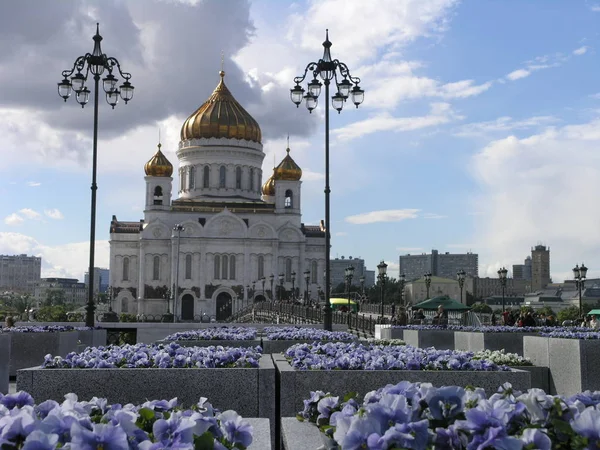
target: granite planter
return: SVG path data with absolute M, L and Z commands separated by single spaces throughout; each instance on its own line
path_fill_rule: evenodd
M 524 352 L 523 356 L 531 360 L 532 363 L 537 366 L 550 368 L 549 359 L 549 338 L 541 336 L 524 336 L 523 343 Z
M 549 394 L 550 390 L 550 384 L 549 371 L 548 367 L 530 366 L 514 366 L 510 368 L 526 371 L 531 374 L 531 388 L 537 388 L 542 389 Z
M 254 347 L 263 345 L 259 338 L 255 340 L 189 340 L 161 341 L 157 341 L 156 344 L 168 344 L 173 342 L 183 347 L 208 347 L 212 346 L 235 347 Z M 270 353 L 265 351 L 262 353 Z
M 270 420 L 265 418 L 248 418 L 244 417 L 244 420 L 248 421 L 253 428 L 253 442 L 248 448 L 248 450 L 273 450 L 276 448 L 272 440 L 271 432 L 274 427 L 274 423 Z
M 404 340 L 404 332 L 405 330 L 401 328 L 397 328 L 390 327 L 386 328 L 382 328 L 381 331 L 381 339 L 391 340 L 392 339 L 399 339 Z
M 11 334 L 5 333 L 0 333 L 0 393 L 7 394 L 9 389 L 9 372 L 11 349 Z
M 535 333 L 509 332 L 492 332 L 488 333 L 482 332 L 470 332 L 458 331 L 454 333 L 454 341 L 455 349 L 475 352 L 483 350 L 500 350 L 504 349 L 506 353 L 515 353 L 524 357 L 523 339 L 527 336 L 535 336 Z
M 412 382 L 429 382 L 436 386 L 456 385 L 465 387 L 470 385 L 484 388 L 489 396 L 496 391 L 504 382 L 510 382 L 516 390 L 528 390 L 531 386 L 531 376 L 529 372 L 520 370 L 491 372 L 477 371 L 422 371 L 400 370 L 335 370 L 331 371 L 311 370 L 302 371 L 292 368 L 282 355 L 273 355 L 277 371 L 277 375 L 279 382 L 279 416 L 284 417 L 295 417 L 296 413 L 303 409 L 303 400 L 310 397 L 310 391 L 320 390 L 342 396 L 349 392 L 357 392 L 362 397 L 368 392 L 390 384 L 395 384 L 404 380 Z
M 316 425 L 308 422 L 300 422 L 295 417 L 281 417 L 281 450 L 314 450 L 322 448 L 323 443 L 320 432 Z
M 48 354 L 65 357 L 68 353 L 77 351 L 78 343 L 78 331 L 70 331 L 68 332 L 50 332 L 28 333 L 13 332 L 7 333 L 11 336 L 10 367 L 10 376 L 16 376 L 19 369 L 36 366 L 40 366 L 44 361 L 45 356 Z
M 584 340 L 561 338 L 549 338 L 548 347 L 550 378 L 550 388 L 552 393 L 568 396 L 588 390 L 595 391 L 600 390 L 600 340 L 595 339 Z
M 433 347 L 442 350 L 454 350 L 454 331 L 448 330 L 415 330 L 403 329 L 403 339 L 407 345 L 410 345 L 414 347 L 423 348 Z
M 200 397 L 207 397 L 213 406 L 222 410 L 233 409 L 244 417 L 256 417 L 270 419 L 271 423 L 275 423 L 275 369 L 270 355 L 263 355 L 259 361 L 259 368 L 214 368 L 210 369 L 174 368 L 63 369 L 46 369 L 35 367 L 19 370 L 17 374 L 17 390 L 23 390 L 30 393 L 34 399 L 64 401 L 64 395 L 71 392 L 77 394 L 80 399 L 88 399 L 94 397 L 106 398 L 109 404 L 143 403 L 149 399 L 169 399 L 177 397 L 183 405 L 188 406 L 197 403 Z M 275 430 L 271 429 L 272 443 L 275 439 Z
M 78 347 L 84 350 L 87 347 L 92 347 L 107 346 L 107 331 L 104 329 L 95 329 L 93 330 L 78 330 Z

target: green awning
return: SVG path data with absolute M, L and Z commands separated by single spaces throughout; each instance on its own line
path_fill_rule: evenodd
M 413 310 L 418 309 L 431 310 L 435 310 L 441 305 L 448 311 L 465 311 L 471 308 L 447 296 L 440 296 L 429 299 L 417 304 L 413 305 Z
M 600 309 L 594 309 L 587 313 L 589 315 L 599 315 L 600 317 Z

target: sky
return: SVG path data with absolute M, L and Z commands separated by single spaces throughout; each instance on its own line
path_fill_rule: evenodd
M 479 253 L 479 276 L 495 276 L 499 267 L 520 264 L 537 243 L 551 247 L 551 276 L 556 283 L 571 277 L 571 268 L 579 262 L 589 267 L 588 277 L 600 277 L 600 210 L 594 200 L 600 189 L 600 0 L 379 0 L 367 2 L 360 0 L 95 0 L 19 0 L 0 4 L 0 254 L 33 254 L 43 257 L 42 276 L 82 278 L 88 264 L 93 107 L 80 108 L 73 97 L 65 103 L 57 94 L 57 84 L 78 56 L 92 51 L 96 22 L 100 22 L 103 52 L 118 59 L 124 71 L 131 72 L 135 92 L 133 100 L 112 110 L 101 97 L 99 117 L 96 267 L 108 267 L 110 217 L 132 222 L 143 218 L 145 162 L 155 153 L 160 131 L 163 153 L 177 166 L 176 152 L 181 124 L 209 96 L 217 84 L 223 53 L 226 84 L 240 103 L 256 118 L 262 128 L 265 156 L 263 170 L 267 175 L 284 156 L 288 134 L 292 156 L 303 169 L 302 222 L 316 225 L 324 216 L 324 93 L 312 114 L 290 102 L 289 90 L 308 63 L 322 57 L 325 28 L 329 29 L 332 57 L 346 63 L 365 91 L 365 102 L 357 109 L 348 103 L 340 114 L 331 111 L 331 169 L 332 257 L 363 257 L 371 270 L 383 259 L 389 264 L 389 276 L 398 277 L 398 256 L 426 252 Z

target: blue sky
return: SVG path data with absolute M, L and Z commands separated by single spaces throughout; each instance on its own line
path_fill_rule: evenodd
M 64 11 L 47 11 L 59 22 L 53 27 L 37 21 L 45 2 L 30 0 L 18 5 L 3 5 L 0 21 L 0 181 L 0 253 L 31 253 L 43 256 L 43 275 L 82 277 L 87 265 L 92 110 L 78 108 L 72 98 L 65 105 L 55 92 L 61 73 L 77 56 L 91 50 L 95 22 L 100 20 L 104 52 L 117 57 L 133 77 L 136 93 L 130 105 L 101 105 L 100 122 L 97 234 L 97 266 L 108 265 L 108 225 L 113 214 L 122 220 L 140 220 L 144 198 L 143 164 L 154 154 L 160 127 L 164 150 L 175 166 L 179 129 L 186 117 L 209 96 L 217 82 L 221 50 L 225 53 L 226 82 L 236 97 L 262 125 L 266 155 L 263 167 L 265 174 L 284 156 L 288 133 L 293 157 L 303 169 L 303 222 L 316 223 L 323 218 L 324 124 L 322 101 L 312 115 L 288 101 L 293 77 L 321 55 L 325 28 L 329 28 L 333 56 L 347 63 L 366 89 L 365 102 L 358 110 L 347 106 L 340 115 L 331 115 L 332 256 L 363 256 L 372 270 L 384 258 L 396 277 L 398 255 L 432 250 L 480 253 L 480 275 L 494 276 L 499 267 L 522 262 L 533 246 L 541 242 L 551 247 L 551 273 L 556 282 L 570 276 L 570 267 L 583 261 L 590 269 L 589 276 L 600 276 L 600 216 L 594 202 L 600 186 L 600 68 L 598 64 L 600 1 L 518 1 L 389 0 L 253 1 L 64 1 Z

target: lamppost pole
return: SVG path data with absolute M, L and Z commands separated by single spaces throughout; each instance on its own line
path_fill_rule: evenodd
M 255 288 L 256 281 L 253 281 L 252 284 L 252 293 L 251 297 L 252 301 L 252 304 L 254 304 Z
M 426 293 L 426 299 L 429 299 L 430 289 L 431 284 L 431 280 L 432 274 L 430 273 L 426 273 L 424 276 L 426 288 L 427 295 Z
M 384 287 L 386 279 L 387 264 L 382 260 L 378 266 L 377 265 L 378 271 L 378 279 L 380 282 L 381 308 L 381 323 L 385 322 L 384 321 Z
M 123 71 L 117 59 L 102 53 L 101 46 L 102 37 L 99 33 L 99 25 L 98 23 L 96 33 L 93 37 L 94 45 L 93 52 L 77 57 L 71 69 L 62 71 L 63 80 L 58 85 L 58 94 L 66 102 L 72 91 L 76 93 L 76 100 L 83 107 L 88 103 L 90 92 L 85 85 L 89 73 L 93 74 L 94 84 L 94 108 L 93 131 L 92 166 L 91 201 L 90 228 L 90 247 L 88 281 L 88 302 L 86 308 L 86 326 L 93 327 L 95 322 L 94 317 L 95 306 L 94 301 L 94 274 L 96 207 L 97 177 L 97 158 L 99 85 L 100 77 L 106 69 L 109 73 L 103 80 L 103 87 L 106 94 L 106 100 L 114 109 L 120 96 L 126 103 L 132 99 L 134 87 L 130 84 L 131 74 Z M 112 74 L 118 70 L 119 75 L 125 80 L 121 86 L 117 88 L 118 79 Z
M 573 270 L 574 278 L 578 290 L 579 304 L 579 315 L 581 319 L 583 316 L 582 293 L 582 289 L 584 289 L 588 268 L 582 263 L 581 267 L 577 264 Z
M 292 293 L 291 297 L 292 303 L 295 299 L 295 285 L 296 273 L 294 270 L 291 274 L 292 286 Z
M 406 278 L 405 274 L 400 274 L 399 277 L 400 290 L 401 302 L 402 305 L 405 306 L 404 295 L 404 291 Z
M 351 323 L 350 316 L 351 309 L 350 300 L 350 291 L 354 270 L 355 270 L 353 266 L 348 266 L 345 271 L 345 275 L 347 286 L 348 306 L 347 304 L 348 310 L 348 326 L 350 326 L 350 321 Z
M 457 280 L 459 285 L 460 291 L 460 303 L 463 303 L 463 290 L 466 274 L 463 269 L 462 269 L 457 272 Z
M 306 283 L 305 300 L 304 304 L 307 305 L 309 302 L 309 286 L 310 272 L 309 270 L 305 270 L 303 274 L 304 274 L 305 282 Z
M 499 269 L 497 273 L 498 273 L 500 280 L 502 292 L 502 311 L 504 314 L 505 310 L 505 289 L 507 282 L 507 272 L 508 272 L 506 268 L 502 267 L 503 268 Z
M 265 284 L 266 280 L 265 276 L 262 276 L 260 282 L 261 280 L 262 286 L 262 294 L 266 301 L 266 298 L 267 300 L 265 289 Z
M 290 90 L 291 100 L 298 107 L 304 98 L 309 113 L 316 107 L 323 83 L 325 87 L 325 190 L 325 274 L 325 294 L 324 329 L 332 331 L 332 312 L 330 302 L 330 240 L 331 236 L 330 205 L 330 175 L 329 152 L 329 88 L 331 79 L 335 80 L 338 91 L 332 98 L 332 106 L 340 113 L 347 98 L 352 94 L 352 101 L 358 109 L 364 98 L 364 91 L 359 87 L 360 79 L 352 76 L 346 64 L 336 59 L 332 60 L 330 50 L 332 45 L 328 37 L 328 30 L 326 30 L 326 39 L 323 43 L 324 51 L 323 56 L 318 62 L 310 62 L 306 67 L 303 75 L 294 78 L 295 87 Z M 313 80 L 308 83 L 308 92 L 304 94 L 305 90 L 300 85 L 310 72 L 313 76 Z M 317 77 L 323 79 L 322 84 Z
M 179 265 L 180 241 L 180 233 L 186 229 L 180 224 L 176 224 L 173 229 L 177 234 L 177 241 L 175 267 L 176 267 L 175 274 L 175 278 L 173 298 L 173 322 L 175 323 L 177 320 L 177 302 L 179 286 Z
M 361 294 L 364 298 L 365 286 L 365 277 L 366 276 L 362 275 L 361 276 L 359 279 L 361 287 Z
M 269 278 L 270 279 L 271 295 L 271 301 L 273 304 L 275 300 L 273 287 L 274 281 L 274 274 L 271 274 Z
M 284 284 L 285 275 L 282 273 L 280 273 L 278 277 L 279 279 L 279 284 L 280 288 L 278 296 L 278 301 L 281 305 L 283 298 L 283 292 L 284 288 L 283 284 Z

